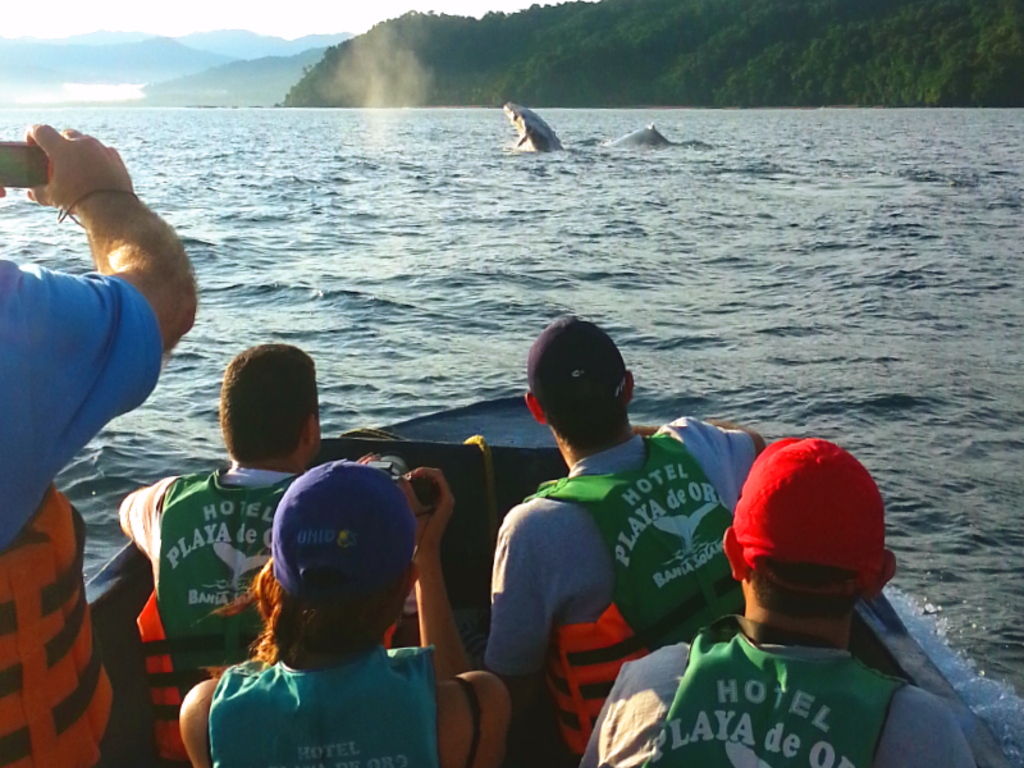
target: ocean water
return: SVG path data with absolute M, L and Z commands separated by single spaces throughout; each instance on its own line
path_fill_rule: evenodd
M 167 362 L 160 385 L 143 407 L 111 424 L 66 470 L 59 481 L 90 522 L 90 573 L 124 542 L 115 519 L 119 500 L 134 487 L 225 460 L 215 417 L 221 372 L 233 355 L 256 342 L 282 341 L 302 346 L 317 360 L 325 435 L 524 391 L 526 352 L 534 336 L 553 318 L 569 311 L 596 321 L 616 338 L 637 381 L 634 422 L 655 424 L 684 414 L 734 419 L 769 436 L 818 435 L 840 442 L 870 467 L 888 503 L 888 540 L 901 564 L 891 593 L 915 634 L 1023 764 L 1024 717 L 1013 687 L 1024 686 L 1024 474 L 1024 360 L 1024 111 L 623 111 L 543 110 L 568 150 L 552 155 L 515 154 L 515 136 L 500 110 L 52 110 L 0 111 L 0 139 L 18 139 L 27 124 L 39 121 L 93 133 L 122 151 L 141 197 L 178 229 L 194 262 L 202 295 L 197 325 Z M 85 235 L 70 222 L 56 226 L 54 213 L 13 198 L 0 202 L 0 255 L 78 272 L 89 268 Z M 652 122 L 679 146 L 656 150 L 606 148 L 601 143 Z

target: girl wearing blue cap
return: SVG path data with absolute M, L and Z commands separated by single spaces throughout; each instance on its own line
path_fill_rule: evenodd
M 279 504 L 273 525 L 272 559 L 253 582 L 252 595 L 265 624 L 251 661 L 227 669 L 219 680 L 206 681 L 193 689 L 181 707 L 182 735 L 194 768 L 418 768 L 496 768 L 503 759 L 509 719 L 509 696 L 499 679 L 485 672 L 471 672 L 454 622 L 441 571 L 440 544 L 455 501 L 440 470 L 420 468 L 409 475 L 432 480 L 440 498 L 432 512 L 423 509 L 406 481 L 398 485 L 382 471 L 346 461 L 315 467 L 293 483 Z M 381 638 L 400 616 L 406 595 L 416 584 L 422 648 L 384 649 Z

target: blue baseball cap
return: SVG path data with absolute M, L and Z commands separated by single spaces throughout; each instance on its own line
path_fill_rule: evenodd
M 617 346 L 605 332 L 592 323 L 570 316 L 565 316 L 551 323 L 539 336 L 530 349 L 527 367 L 529 389 L 544 407 L 569 406 L 582 400 L 605 399 L 611 400 L 619 397 L 625 385 L 626 367 Z
M 313 468 L 294 481 L 282 497 L 274 517 L 272 547 L 274 576 L 289 594 L 313 603 L 336 597 L 368 595 L 389 585 L 399 578 L 410 565 L 414 553 L 417 523 L 404 493 L 390 476 L 377 469 L 346 461 L 338 461 Z

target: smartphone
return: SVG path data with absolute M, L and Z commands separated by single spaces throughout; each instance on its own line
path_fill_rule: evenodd
M 22 142 L 0 142 L 0 187 L 9 188 L 28 188 L 48 184 L 48 159 L 44 151 L 38 146 Z

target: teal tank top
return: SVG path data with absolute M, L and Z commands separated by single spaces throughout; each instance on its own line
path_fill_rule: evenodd
M 279 663 L 270 667 L 253 661 L 229 668 L 220 680 L 214 694 L 208 721 L 213 768 L 439 768 L 435 683 L 431 649 L 405 648 L 390 650 L 379 647 L 329 668 L 295 671 Z

